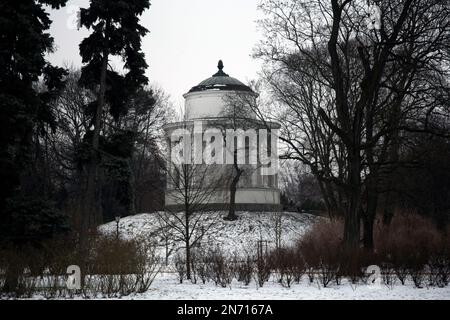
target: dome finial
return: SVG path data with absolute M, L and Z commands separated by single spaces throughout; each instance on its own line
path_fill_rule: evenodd
M 224 67 L 223 62 L 224 61 L 220 60 L 218 62 L 217 68 L 219 69 L 217 73 L 212 76 L 214 77 L 223 76 L 227 77 L 229 75 L 225 73 L 224 74 L 223 69 Z

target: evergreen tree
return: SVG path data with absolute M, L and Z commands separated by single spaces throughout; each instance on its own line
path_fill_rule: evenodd
M 40 204 L 35 201 L 38 192 L 30 182 L 32 174 L 33 161 L 31 156 L 33 152 L 33 139 L 54 126 L 54 119 L 51 109 L 50 104 L 63 86 L 64 69 L 52 66 L 45 58 L 46 54 L 53 50 L 53 39 L 47 31 L 51 24 L 48 13 L 44 9 L 45 4 L 55 9 L 63 7 L 68 0 L 24 0 L 22 1 L 0 1 L 0 8 L 0 182 L 0 240 L 8 240 L 13 243 L 17 240 L 24 241 L 24 236 L 20 231 L 10 227 L 16 221 L 28 221 L 19 216 L 25 211 L 19 208 L 27 207 L 27 203 L 33 203 L 34 208 L 44 208 L 46 223 L 51 223 L 48 217 L 53 217 L 52 210 L 44 197 L 39 197 Z M 45 90 L 37 90 L 36 84 L 41 78 L 45 86 Z M 40 212 L 34 212 L 36 222 L 40 217 Z M 55 224 L 60 219 L 55 216 Z M 33 234 L 28 236 L 33 239 Z
M 39 245 L 40 241 L 53 236 L 56 231 L 64 226 L 64 219 L 55 209 L 51 202 L 43 195 L 39 195 L 33 183 L 33 154 L 36 136 L 44 134 L 47 128 L 55 126 L 50 104 L 63 86 L 64 69 L 52 66 L 44 56 L 53 49 L 53 38 L 46 32 L 52 23 L 44 8 L 45 4 L 57 9 L 64 5 L 67 0 L 23 0 L 21 1 L 0 1 L 0 182 L 0 245 L 16 246 L 20 249 L 27 245 Z M 2 290 L 8 292 L 18 289 L 18 268 L 11 267 L 5 270 L 6 275 Z M 38 79 L 43 79 L 45 90 L 37 90 Z
M 101 0 L 91 0 L 89 8 L 81 10 L 81 25 L 93 31 L 80 45 L 80 52 L 84 66 L 83 66 L 80 81 L 81 85 L 96 91 L 97 99 L 90 105 L 92 112 L 92 122 L 91 131 L 87 133 L 85 138 L 89 146 L 89 157 L 84 169 L 84 179 L 83 183 L 84 195 L 80 206 L 82 218 L 82 233 L 91 228 L 102 222 L 100 171 L 100 166 L 102 150 L 101 141 L 101 136 L 104 125 L 105 107 L 109 107 L 109 113 L 117 120 L 128 113 L 127 102 L 129 98 L 133 94 L 148 81 L 144 73 L 147 66 L 141 48 L 141 38 L 149 31 L 139 24 L 139 17 L 150 5 L 149 0 L 119 0 L 115 1 Z M 124 62 L 125 74 L 120 74 L 109 67 L 109 59 L 113 56 L 120 56 Z

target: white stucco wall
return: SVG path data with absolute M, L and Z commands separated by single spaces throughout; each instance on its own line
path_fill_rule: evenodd
M 231 95 L 235 94 L 235 91 L 221 90 L 208 90 L 202 91 L 188 93 L 184 95 L 185 100 L 185 104 L 186 120 L 189 120 L 201 118 L 224 117 L 224 110 L 226 110 L 227 100 L 229 101 Z M 253 95 L 252 93 L 248 93 L 249 95 Z

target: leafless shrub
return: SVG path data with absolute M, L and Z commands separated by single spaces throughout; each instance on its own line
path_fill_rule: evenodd
M 220 285 L 222 287 L 226 287 L 230 285 L 232 281 L 234 272 L 232 264 L 226 257 L 222 250 L 218 247 L 209 251 L 208 256 L 208 260 L 210 267 L 212 277 L 211 277 L 216 285 Z
M 43 268 L 41 264 L 41 259 L 36 260 L 37 249 L 32 247 L 28 247 L 26 248 L 14 248 L 3 250 L 0 254 L 2 257 L 2 264 L 0 267 L 2 273 L 3 285 L 0 289 L 2 294 L 9 297 L 20 298 L 18 297 L 27 298 L 32 297 L 34 293 L 38 291 L 39 287 L 39 275 L 43 272 Z
M 151 249 L 151 245 L 144 241 L 118 239 L 114 237 L 103 236 L 98 238 L 96 242 L 96 248 L 94 258 L 93 274 L 98 275 L 98 282 L 97 291 L 109 297 L 114 297 L 128 295 L 132 293 L 141 291 L 149 286 L 155 274 L 155 268 L 156 264 L 155 256 Z
M 305 274 L 306 270 L 306 266 L 304 262 L 304 260 L 300 253 L 297 251 L 295 255 L 294 273 L 294 279 L 297 284 L 300 283 L 302 276 Z
M 448 285 L 450 277 L 450 225 L 446 230 L 445 235 L 442 236 L 438 245 L 436 251 L 431 254 L 427 265 L 429 274 L 428 275 L 428 285 L 433 286 L 443 287 Z
M 308 264 L 304 267 L 306 267 L 306 273 L 308 277 L 310 283 L 313 283 L 315 278 L 315 269 L 312 265 L 308 265 Z
M 210 280 L 210 271 L 209 260 L 207 256 L 207 252 L 201 247 L 197 247 L 192 251 L 191 262 L 191 271 L 192 269 L 191 277 L 191 281 L 196 284 L 198 279 L 204 284 Z
M 25 272 L 19 277 L 18 282 L 18 287 L 17 292 L 19 296 L 27 298 L 31 298 L 36 291 L 37 287 L 36 288 L 37 281 L 36 277 L 32 276 L 29 274 Z
M 151 242 L 140 240 L 129 240 L 119 239 L 115 237 L 92 234 L 84 249 L 80 250 L 76 238 L 68 237 L 46 241 L 38 248 L 22 248 L 22 250 L 10 250 L 8 259 L 10 264 L 6 266 L 2 263 L 1 270 L 7 268 L 17 282 L 14 289 L 11 293 L 20 297 L 28 297 L 38 293 L 47 298 L 71 297 L 77 293 L 89 299 L 97 296 L 116 297 L 127 295 L 134 292 L 142 292 L 148 289 L 159 270 L 159 261 L 155 251 L 155 247 Z M 82 271 L 82 289 L 75 291 L 67 289 L 66 283 L 68 278 L 67 269 L 68 265 L 79 265 Z M 5 259 L 5 252 L 1 255 Z
M 196 284 L 197 282 L 197 275 L 198 277 L 197 271 L 198 257 L 196 248 L 192 248 L 190 254 L 190 267 L 191 275 L 190 279 L 191 283 Z
M 264 283 L 268 281 L 270 277 L 271 273 L 271 266 L 268 255 L 264 253 L 263 254 L 259 253 L 258 253 L 255 264 L 255 274 L 254 276 L 256 280 L 259 287 L 263 287 Z
M 270 256 L 270 260 L 272 264 L 272 268 L 275 272 L 279 283 L 283 286 L 290 287 L 293 281 L 300 282 L 301 277 L 304 273 L 304 264 L 302 258 L 295 248 L 282 248 L 280 247 L 271 252 Z
M 318 270 L 320 262 L 319 256 L 316 255 L 316 249 L 315 244 L 311 241 L 306 241 L 306 238 L 305 241 L 303 241 L 299 242 L 298 246 L 305 264 L 305 270 L 308 277 L 310 283 L 314 282 L 316 270 Z
M 176 269 L 178 276 L 178 277 L 180 284 L 182 284 L 184 279 L 186 276 L 186 264 L 185 259 L 183 255 L 179 253 L 177 253 L 174 260 L 175 269 Z
M 439 248 L 442 247 L 442 235 L 433 224 L 432 222 L 422 217 L 415 214 L 401 214 L 394 217 L 389 226 L 382 226 L 376 230 L 375 237 L 377 251 L 386 266 L 385 272 L 391 272 L 395 274 L 403 285 L 409 274 L 416 286 L 421 287 L 423 283 L 426 264 L 430 267 L 439 260 L 438 256 L 441 256 Z M 391 285 L 389 280 L 387 285 Z
M 339 260 L 334 260 L 334 256 L 333 261 L 329 260 L 323 261 L 325 260 L 321 260 L 320 268 L 319 271 L 318 276 L 321 284 L 325 287 L 326 287 L 334 280 L 336 280 L 337 284 L 340 284 L 340 277 L 338 277 L 339 267 Z
M 196 266 L 196 273 L 197 273 L 200 280 L 201 280 L 202 284 L 204 284 L 209 280 L 208 275 L 207 266 L 205 262 L 204 261 L 200 261 Z
M 282 247 L 282 234 L 283 230 L 282 225 L 283 220 L 282 219 L 282 214 L 280 213 L 273 213 L 271 217 L 272 222 L 274 230 L 274 233 L 275 247 L 278 249 Z
M 324 287 L 328 286 L 331 281 L 336 280 L 339 282 L 339 276 L 341 244 L 342 226 L 342 222 L 337 220 L 333 221 L 321 221 L 313 225 L 313 226 L 298 243 L 299 249 L 305 262 L 308 275 L 310 282 L 313 282 L 314 278 L 313 272 L 318 272 L 319 279 Z
M 400 281 L 402 285 L 404 285 L 407 278 L 409 272 L 409 268 L 406 265 L 402 264 L 394 264 L 395 267 L 394 270 L 397 277 Z
M 384 284 L 388 287 L 392 289 L 395 284 L 397 281 L 397 277 L 395 271 L 395 269 L 391 263 L 381 262 L 383 263 L 380 263 L 381 274 L 383 281 Z
M 141 293 L 147 291 L 153 282 L 155 278 L 160 271 L 160 260 L 156 252 L 156 245 L 152 242 L 147 240 L 143 240 L 138 242 L 139 243 L 135 266 L 136 285 L 135 292 Z
M 431 256 L 428 265 L 428 272 L 429 270 L 428 281 L 429 285 L 432 286 L 444 287 L 448 285 L 450 276 L 450 260 L 448 256 L 444 252 L 439 254 L 435 254 Z
M 297 244 L 298 250 L 304 261 L 304 269 L 311 283 L 313 282 L 316 276 L 321 284 L 326 287 L 334 280 L 339 286 L 342 277 L 347 277 L 354 284 L 361 280 L 366 281 L 365 269 L 370 265 L 380 265 L 383 281 L 389 287 L 393 287 L 398 279 L 403 285 L 409 276 L 417 287 L 423 286 L 424 280 L 428 275 L 428 285 L 444 286 L 448 284 L 450 275 L 448 238 L 426 219 L 413 214 L 395 216 L 389 226 L 379 225 L 375 232 L 375 253 L 361 249 L 349 250 L 341 245 L 342 223 L 338 221 L 330 221 L 324 220 L 317 223 L 304 236 Z M 283 281 L 284 273 L 277 269 L 278 281 Z M 275 256 L 272 260 L 276 261 L 280 258 Z
M 251 255 L 247 254 L 244 260 L 237 262 L 236 267 L 236 276 L 237 280 L 244 283 L 244 285 L 248 285 L 251 281 L 254 271 L 254 259 Z
M 417 268 L 411 268 L 409 272 L 414 283 L 414 284 L 417 288 L 421 288 L 423 287 L 423 283 L 425 279 L 425 268 L 419 268 L 415 267 Z
M 40 274 L 41 282 L 40 287 L 44 296 L 47 298 L 72 297 L 75 292 L 67 289 L 66 282 L 68 278 L 67 271 L 67 267 L 72 264 L 74 264 L 77 259 L 76 254 L 72 246 L 67 246 L 67 238 L 60 239 L 54 239 L 43 244 L 43 250 L 44 254 L 40 255 L 45 259 L 45 268 L 43 273 Z

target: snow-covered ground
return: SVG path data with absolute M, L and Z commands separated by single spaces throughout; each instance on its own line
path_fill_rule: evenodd
M 233 253 L 238 252 L 242 252 L 255 249 L 258 241 L 262 240 L 266 240 L 269 246 L 275 245 L 277 231 L 276 224 L 276 215 L 280 215 L 280 213 L 261 212 L 237 212 L 238 217 L 238 221 L 226 221 L 221 218 L 227 214 L 225 212 L 206 213 L 203 217 L 203 221 L 204 225 L 209 225 L 214 222 L 213 226 L 208 230 L 203 238 L 202 246 L 206 247 L 211 246 L 219 246 L 223 251 Z M 121 219 L 119 223 L 119 231 L 120 235 L 126 238 L 133 238 L 156 239 L 160 250 L 159 252 L 162 256 L 165 248 L 164 234 L 161 230 L 164 223 L 159 216 L 163 213 L 147 213 L 130 216 Z M 319 217 L 304 213 L 295 213 L 285 212 L 281 214 L 281 240 L 283 245 L 289 245 L 298 240 Z M 101 232 L 115 234 L 116 230 L 116 222 L 111 222 L 99 227 Z M 176 249 L 182 244 L 178 243 Z
M 142 299 L 195 300 L 199 299 L 208 300 L 326 300 L 420 300 L 450 300 L 450 287 L 440 288 L 433 287 L 427 288 L 415 288 L 412 282 L 407 282 L 404 286 L 399 283 L 390 288 L 384 285 L 376 287 L 360 284 L 355 286 L 343 280 L 341 285 L 331 285 L 330 287 L 324 288 L 316 283 L 311 284 L 305 275 L 299 284 L 294 284 L 289 288 L 284 287 L 274 281 L 270 281 L 266 283 L 259 289 L 254 281 L 247 286 L 234 280 L 230 287 L 224 288 L 216 286 L 212 283 L 200 284 L 193 284 L 186 280 L 181 285 L 175 274 L 161 274 L 156 279 L 148 291 L 142 294 L 136 294 L 121 298 L 124 299 Z
M 343 279 L 341 284 L 324 288 L 317 283 L 310 284 L 305 275 L 299 284 L 294 284 L 289 288 L 284 287 L 272 279 L 259 289 L 254 280 L 247 286 L 234 280 L 230 286 L 226 288 L 215 286 L 212 282 L 205 284 L 198 283 L 194 284 L 186 280 L 181 285 L 175 272 L 163 272 L 158 275 L 149 290 L 145 293 L 126 296 L 121 299 L 215 299 L 226 300 L 257 299 L 266 300 L 278 299 L 282 300 L 303 299 L 378 299 L 399 300 L 422 299 L 440 299 L 450 300 L 450 286 L 443 288 L 415 288 L 411 281 L 402 286 L 399 282 L 391 287 L 383 285 L 375 287 L 362 284 L 354 285 Z M 276 237 L 276 220 L 273 213 L 238 212 L 239 220 L 232 222 L 221 219 L 225 212 L 218 212 L 206 218 L 205 223 L 209 223 L 214 218 L 217 224 L 206 234 L 202 242 L 202 246 L 214 246 L 218 245 L 226 252 L 244 252 L 256 248 L 256 243 L 260 240 L 267 240 L 270 246 L 274 244 Z M 164 239 L 161 229 L 161 222 L 156 212 L 151 214 L 141 214 L 120 219 L 120 235 L 124 237 L 140 237 L 158 239 L 158 254 L 164 255 Z M 294 213 L 282 213 L 281 224 L 282 228 L 281 237 L 283 244 L 288 245 L 298 240 L 318 218 L 314 215 Z M 107 233 L 116 233 L 116 222 L 111 222 L 100 227 L 101 231 Z M 179 249 L 179 244 L 173 247 Z M 174 270 L 169 267 L 164 270 Z

